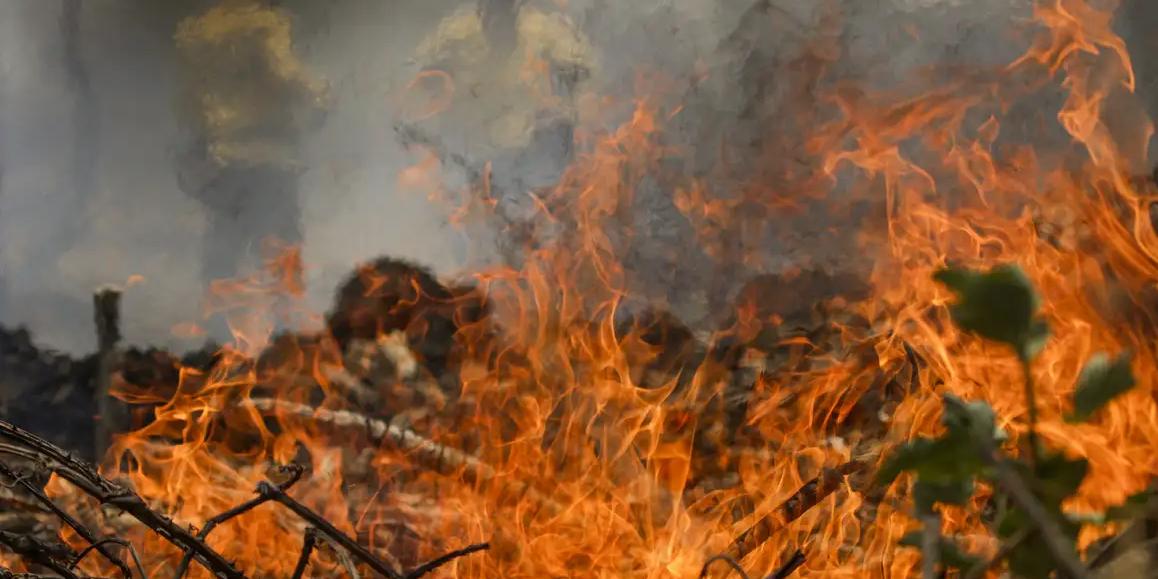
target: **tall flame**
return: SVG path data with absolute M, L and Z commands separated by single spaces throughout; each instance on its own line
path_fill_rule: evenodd
M 1148 215 L 1155 193 L 1135 179 L 1153 128 L 1137 108 L 1109 106 L 1129 99 L 1136 83 L 1125 43 L 1111 30 L 1113 8 L 1083 0 L 1041 0 L 1033 11 L 1038 34 L 1025 54 L 1007 67 L 924 77 L 920 88 L 887 92 L 831 82 L 821 95 L 801 91 L 793 135 L 767 144 L 769 160 L 790 145 L 801 153 L 794 163 L 768 161 L 780 174 L 759 173 L 722 192 L 711 177 L 676 182 L 674 199 L 713 258 L 757 264 L 763 222 L 750 215 L 786 215 L 818 199 L 837 211 L 852 201 L 875 202 L 887 220 L 861 229 L 859 243 L 875 252 L 870 298 L 837 305 L 864 322 L 831 328 L 836 350 L 799 336 L 780 342 L 792 370 L 764 375 L 750 388 L 744 451 L 726 452 L 728 436 L 719 431 L 731 374 L 709 358 L 693 376 L 669 376 L 645 386 L 638 360 L 656 356 L 647 341 L 616 326 L 617 313 L 631 294 L 624 259 L 631 243 L 633 199 L 642 183 L 664 171 L 662 160 L 688 154 L 665 139 L 665 125 L 681 111 L 652 81 L 626 121 L 610 133 L 584 132 L 585 148 L 553 189 L 533 194 L 538 208 L 521 264 L 475 275 L 503 326 L 500 337 L 470 325 L 457 336 L 469 352 L 461 370 L 462 392 L 425 433 L 440 444 L 472 453 L 485 468 L 460 464 L 441 473 L 402 451 L 370 444 L 365 432 L 345 433 L 315 416 L 263 411 L 247 400 L 275 398 L 328 410 L 346 408 L 343 391 L 330 379 L 343 363 L 328 338 L 273 344 L 278 354 L 257 359 L 300 290 L 300 260 L 290 251 L 252 279 L 214 285 L 215 304 L 230 315 L 238 341 L 208 373 L 185 368 L 176 389 L 160 397 L 137 392 L 132 401 L 156 405 L 150 424 L 117 440 L 105 467 L 175 519 L 196 525 L 248 498 L 275 465 L 304 460 L 311 473 L 291 492 L 341 529 L 400 559 L 418 560 L 473 541 L 490 540 L 493 549 L 443 572 L 447 577 L 695 577 L 708 556 L 724 550 L 824 468 L 937 428 L 940 392 L 988 401 L 1012 436 L 1024 435 L 1026 408 L 1018 387 L 1021 370 L 1009 353 L 954 330 L 944 307 L 949 295 L 931 281 L 933 272 L 951 262 L 976 268 L 1016 261 L 1040 288 L 1054 338 L 1032 367 L 1040 393 L 1040 433 L 1049 444 L 1090 459 L 1092 474 L 1069 509 L 1100 510 L 1143 488 L 1155 473 L 1157 356 L 1151 323 L 1137 323 L 1158 278 L 1158 240 Z M 876 497 L 849 479 L 830 497 L 792 522 L 774 529 L 742 563 L 753 571 L 768 572 L 799 547 L 808 559 L 799 577 L 916 576 L 917 554 L 894 545 L 913 522 L 903 503 L 904 484 Z M 289 576 L 306 524 L 268 505 L 216 529 L 208 542 L 253 576 Z M 1070 426 L 1061 419 L 1082 363 L 1095 351 L 1134 349 L 1139 387 L 1092 425 Z M 875 437 L 839 430 L 863 397 L 914 357 L 922 361 L 904 382 L 907 394 L 883 407 L 889 430 Z M 1051 133 L 1003 136 L 1003 121 L 1017 104 L 1060 84 L 1065 96 Z M 994 549 L 975 508 L 947 511 L 944 529 L 981 551 Z M 447 200 L 436 157 L 427 157 L 401 178 Z M 749 337 L 783 320 L 755 309 L 741 310 L 729 333 Z M 179 553 L 142 532 L 142 552 L 153 570 L 172 566 Z M 820 43 L 797 71 L 822 79 L 835 49 Z M 494 209 L 485 180 L 456 216 Z M 707 484 L 730 471 L 738 473 L 737 484 Z M 748 239 L 738 254 L 727 248 L 732 234 Z M 341 573 L 333 557 L 315 563 Z M 53 493 L 70 496 L 65 484 L 54 481 Z M 1086 544 L 1103 529 L 1088 528 L 1082 537 Z M 773 176 L 800 192 L 788 196 Z M 441 101 L 420 114 L 437 114 Z

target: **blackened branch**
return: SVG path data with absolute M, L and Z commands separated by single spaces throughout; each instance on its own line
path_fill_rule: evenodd
M 489 543 L 475 544 L 447 553 L 416 568 L 405 575 L 406 579 L 417 579 L 457 559 L 473 553 L 489 549 L 490 547 Z
M 291 579 L 301 579 L 309 563 L 310 558 L 317 544 L 317 529 L 310 527 L 306 529 L 304 539 L 302 551 L 294 570 Z
M 370 567 L 378 573 L 392 579 L 404 579 L 404 575 L 391 567 L 327 521 L 323 517 L 297 501 L 284 492 L 280 487 L 264 481 L 258 484 L 257 492 L 268 501 L 274 501 L 286 507 L 315 528 L 317 532 L 343 548 L 356 558 Z
M 743 579 L 749 579 L 749 575 L 744 570 L 740 564 L 732 557 L 726 554 L 721 554 L 710 557 L 703 565 L 698 579 L 707 579 L 710 568 L 713 564 L 719 562 L 723 562 L 734 571 Z
M 95 547 L 98 552 L 116 566 L 124 578 L 132 578 L 131 571 L 124 561 L 109 550 L 105 542 L 100 541 L 81 523 L 54 503 L 37 485 L 30 481 L 28 476 L 16 472 L 4 464 L 0 462 L 0 475 L 11 480 L 35 498 L 88 543 L 91 548 Z M 71 567 L 75 568 L 81 559 L 90 549 L 86 548 L 72 563 Z
M 205 541 L 210 533 L 218 526 L 232 519 L 247 513 L 257 507 L 270 501 L 272 497 L 260 493 L 258 496 L 216 516 L 208 520 L 198 534 L 198 539 Z M 293 464 L 281 467 L 282 473 L 289 473 L 289 479 L 277 485 L 282 491 L 289 489 L 301 479 L 304 470 L 300 465 Z M 187 571 L 192 558 L 192 553 L 187 552 L 179 563 L 175 575 L 175 579 L 182 579 Z
M 35 462 L 53 472 L 102 504 L 119 509 L 148 527 L 185 552 L 192 552 L 195 559 L 218 577 L 225 579 L 244 579 L 244 575 L 220 554 L 190 532 L 167 517 L 149 508 L 141 497 L 131 490 L 100 475 L 95 468 L 40 437 L 4 421 L 0 421 L 0 453 L 18 456 Z
M 128 550 L 131 555 L 138 573 L 142 579 L 149 579 L 139 556 L 132 544 L 126 540 L 115 537 L 107 537 L 89 545 L 76 556 L 71 565 L 75 569 L 85 557 L 94 550 L 110 544 L 116 544 L 121 546 Z
M 771 575 L 766 579 L 785 579 L 791 575 L 807 561 L 802 551 L 796 550 L 791 558 L 786 562 Z
M 710 568 L 714 563 L 723 562 L 734 571 L 743 579 L 747 579 L 750 577 L 743 569 L 737 560 L 731 556 L 726 554 L 720 554 L 709 558 L 704 564 L 699 575 L 699 579 L 705 579 L 708 575 Z M 785 579 L 791 575 L 800 567 L 804 564 L 806 560 L 802 551 L 796 550 L 787 562 L 786 562 L 773 573 L 765 579 Z

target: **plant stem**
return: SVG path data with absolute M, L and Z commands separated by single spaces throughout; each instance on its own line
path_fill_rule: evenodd
M 1038 416 L 1037 411 L 1034 381 L 1030 361 L 1027 356 L 1021 355 L 1018 356 L 1023 372 L 1023 379 L 1028 417 L 1028 437 L 1029 451 L 1027 455 L 1027 459 L 1031 466 L 1037 465 L 1038 459 L 1039 445 L 1037 431 Z
M 920 518 L 923 525 L 923 529 L 921 545 L 922 551 L 922 579 L 938 579 L 937 568 L 939 562 L 940 544 L 941 539 L 940 534 L 941 521 L 938 513 L 923 513 Z
M 1089 577 L 1088 572 L 1072 549 L 1067 546 L 1070 542 L 1049 513 L 1033 494 L 1020 477 L 996 452 L 994 448 L 983 448 L 981 454 L 981 459 L 995 471 L 998 483 L 1016 505 L 1022 509 L 1040 533 L 1043 541 L 1062 574 L 1070 579 L 1085 579 Z

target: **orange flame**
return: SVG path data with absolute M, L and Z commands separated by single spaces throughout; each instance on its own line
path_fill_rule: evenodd
M 260 412 L 248 399 L 271 398 L 335 410 L 349 406 L 333 375 L 342 359 L 325 337 L 266 349 L 286 298 L 302 294 L 300 256 L 290 250 L 254 278 L 213 284 L 211 307 L 228 315 L 238 341 L 208 374 L 185 368 L 173 395 L 157 406 L 151 423 L 118 439 L 106 467 L 178 521 L 197 524 L 247 499 L 273 466 L 298 459 L 311 468 L 293 495 L 380 552 L 414 561 L 469 542 L 491 540 L 490 552 L 462 560 L 443 574 L 458 577 L 695 577 L 707 557 L 723 550 L 824 468 L 937 428 L 940 392 L 988 401 L 1014 438 L 1025 431 L 1020 369 L 1008 353 L 954 330 L 944 306 L 950 296 L 932 282 L 932 273 L 950 262 L 978 268 L 1016 261 L 1040 289 L 1055 337 L 1033 367 L 1040 393 L 1040 433 L 1049 444 L 1090 459 L 1093 472 L 1069 509 L 1100 510 L 1143 488 L 1158 471 L 1152 450 L 1158 442 L 1153 326 L 1136 320 L 1158 277 L 1158 240 L 1148 218 L 1155 193 L 1130 178 L 1152 131 L 1148 120 L 1111 124 L 1109 102 L 1128 98 L 1136 83 L 1126 45 L 1111 29 L 1112 12 L 1082 0 L 1040 1 L 1033 15 L 1041 33 L 1023 57 L 1001 70 L 957 71 L 952 79 L 893 94 L 840 84 L 824 95 L 800 94 L 799 160 L 774 164 L 784 181 L 772 182 L 765 171 L 728 192 L 710 177 L 678 183 L 673 198 L 714 258 L 755 264 L 766 222 L 751 215 L 789 216 L 818 199 L 836 210 L 858 199 L 878 204 L 886 226 L 860 230 L 862 246 L 876 252 L 871 298 L 839 306 L 862 322 L 834 322 L 825 336 L 784 336 L 766 347 L 784 355 L 786 371 L 763 375 L 749 389 L 746 448 L 729 450 L 722 418 L 733 373 L 708 359 L 692 376 L 666 375 L 648 385 L 639 369 L 661 354 L 637 334 L 624 335 L 614 320 L 629 292 L 623 260 L 633 234 L 628 218 L 638 185 L 661 171 L 662 159 L 687 153 L 665 141 L 663 125 L 680 111 L 661 94 L 644 94 L 625 123 L 607 134 L 586 130 L 588 145 L 551 191 L 536 194 L 539 210 L 523 264 L 476 275 L 503 331 L 498 339 L 476 326 L 459 332 L 468 352 L 460 370 L 461 394 L 425 425 L 437 443 L 472 454 L 482 465 L 435 472 L 412 455 L 368 443 L 367 433 L 345 434 L 313 416 Z M 917 554 L 894 545 L 913 521 L 898 500 L 908 491 L 900 484 L 878 502 L 849 479 L 829 498 L 771 534 L 742 562 L 754 575 L 769 572 L 799 547 L 808 559 L 798 577 L 896 577 L 917 575 Z M 268 505 L 218 528 L 209 543 L 255 576 L 288 576 L 302 540 L 304 523 Z M 1134 349 L 1139 388 L 1109 408 L 1095 425 L 1071 426 L 1061 420 L 1082 364 L 1094 351 Z M 1016 101 L 1033 97 L 1057 75 L 1066 94 L 1056 122 L 1073 143 L 1002 136 L 1002 121 Z M 908 394 L 880 405 L 888 433 L 842 431 L 867 398 L 892 383 Z M 946 510 L 945 529 L 979 552 L 995 548 L 976 509 Z M 785 320 L 747 307 L 727 332 L 750 340 Z M 442 192 L 437 159 L 429 157 L 401 177 L 406 185 Z M 153 570 L 171 566 L 178 553 L 142 532 L 143 550 Z M 798 70 L 822 76 L 834 49 L 820 41 Z M 335 558 L 320 555 L 317 564 L 340 574 Z M 732 235 L 748 240 L 739 254 L 727 248 Z M 460 215 L 488 208 L 487 202 L 460 208 Z M 1104 530 L 1091 527 L 1082 535 L 1085 544 Z M 407 550 L 406 527 L 420 536 Z M 788 145 L 768 144 L 769 159 Z

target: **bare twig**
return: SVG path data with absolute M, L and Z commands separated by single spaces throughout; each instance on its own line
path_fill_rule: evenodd
M 260 495 L 250 500 L 209 519 L 197 535 L 198 539 L 203 541 L 207 539 L 209 534 L 219 525 L 232 519 L 247 513 L 257 507 L 273 499 L 266 495 Z M 304 470 L 300 465 L 292 464 L 280 468 L 284 472 L 289 472 L 289 479 L 277 485 L 283 491 L 289 489 L 300 480 Z M 182 579 L 187 571 L 193 555 L 187 551 L 180 562 L 174 575 L 176 579 Z
M 78 554 L 72 563 L 72 567 L 76 568 L 85 557 L 94 550 L 108 544 L 115 544 L 120 545 L 129 551 L 132 557 L 135 566 L 142 579 L 148 579 L 148 575 L 134 546 L 126 540 L 115 537 L 107 537 L 89 545 Z
M 54 503 L 39 487 L 28 480 L 28 476 L 17 473 L 4 464 L 0 462 L 0 475 L 11 480 L 35 498 L 74 531 L 92 547 L 96 548 L 99 553 L 115 565 L 125 578 L 131 578 L 131 571 L 123 561 L 103 545 L 107 544 L 100 541 L 81 523 Z M 79 563 L 81 555 L 69 565 L 73 568 Z M 81 554 L 87 553 L 90 549 L 86 548 Z
M 390 567 L 347 535 L 343 533 L 322 517 L 288 495 L 275 485 L 264 481 L 258 484 L 257 492 L 271 500 L 284 506 L 317 529 L 318 533 L 329 539 L 369 566 L 377 572 L 391 579 L 404 579 L 404 575 L 398 571 Z
M 708 559 L 704 564 L 699 575 L 699 579 L 704 579 L 708 577 L 708 573 L 712 564 L 721 561 L 727 565 L 743 579 L 747 579 L 750 577 L 743 569 L 737 560 L 728 554 L 719 554 Z M 798 548 L 788 560 L 769 576 L 765 579 L 785 579 L 791 575 L 800 567 L 804 564 L 806 560 L 804 554 Z
M 99 460 L 109 448 L 112 433 L 117 426 L 120 416 L 111 393 L 112 376 L 115 369 L 117 356 L 116 347 L 121 337 L 119 326 L 121 292 L 113 288 L 102 288 L 93 295 L 94 315 L 98 344 L 98 368 L 96 380 L 96 431 L 94 435 L 94 458 Z
M 317 540 L 317 530 L 312 527 L 308 527 L 305 532 L 302 551 L 295 568 L 291 579 L 301 579 L 309 563 L 310 558 L 316 546 Z
M 725 554 L 720 554 L 710 557 L 703 565 L 700 574 L 698 575 L 699 579 L 706 579 L 713 563 L 720 562 L 724 563 L 739 575 L 743 579 L 749 579 L 749 576 L 735 559 L 729 555 Z
M 142 523 L 182 550 L 193 552 L 195 558 L 215 575 L 227 579 L 244 579 L 244 575 L 222 556 L 188 531 L 167 517 L 150 509 L 139 495 L 127 488 L 103 477 L 91 466 L 38 436 L 4 421 L 0 421 L 0 453 L 14 455 L 33 461 L 53 472 L 102 504 L 119 509 Z
M 351 557 L 349 551 L 323 535 L 318 538 L 325 542 L 332 551 L 339 564 L 346 571 L 346 579 L 361 579 L 361 574 L 358 570 L 357 564 Z
M 489 549 L 490 547 L 489 543 L 479 543 L 470 545 L 466 547 L 449 552 L 418 567 L 406 574 L 406 579 L 417 579 L 449 563 L 454 560 L 471 554 L 477 552 Z

